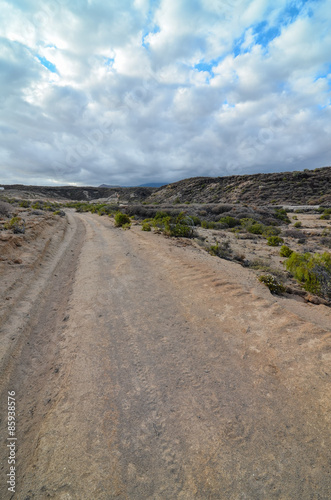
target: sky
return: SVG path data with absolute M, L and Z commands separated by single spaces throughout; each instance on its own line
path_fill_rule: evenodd
M 167 183 L 194 176 L 218 176 L 311 169 L 331 165 L 331 2 L 327 0 L 152 0 L 28 0 L 0 1 L 0 184 L 16 183 L 42 185 L 138 185 L 150 182 Z

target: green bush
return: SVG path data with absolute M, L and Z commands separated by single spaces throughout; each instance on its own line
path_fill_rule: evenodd
M 317 254 L 306 253 L 302 254 L 293 252 L 289 258 L 285 262 L 287 270 L 291 272 L 296 280 L 303 284 L 305 290 L 328 299 L 331 299 L 331 254 L 327 252 L 321 254 Z
M 163 231 L 167 236 L 180 237 L 186 237 L 191 238 L 194 234 L 194 224 L 191 218 L 186 216 L 182 211 L 178 216 L 172 217 L 167 217 L 163 219 L 164 225 Z
M 288 246 L 284 245 L 283 244 L 280 250 L 280 256 L 283 257 L 290 257 L 290 256 L 293 252 Z
M 207 229 L 214 229 L 216 225 L 216 223 L 212 221 L 211 222 L 207 221 L 205 221 L 205 220 L 201 222 L 201 227 Z
M 265 226 L 254 219 L 250 218 L 241 218 L 240 221 L 241 226 L 248 232 L 252 234 L 263 234 L 265 227 Z
M 37 210 L 43 210 L 44 208 L 44 203 L 41 201 L 37 201 L 31 205 L 31 208 Z
M 195 226 L 201 226 L 202 223 L 201 222 L 200 218 L 196 216 L 192 215 L 194 216 L 190 216 Z
M 262 275 L 258 278 L 261 283 L 262 283 L 266 285 L 269 289 L 271 293 L 276 294 L 280 294 L 285 292 L 285 288 L 283 284 L 275 277 L 271 275 Z
M 158 211 L 155 216 L 154 219 L 156 220 L 160 219 L 164 219 L 164 218 L 169 216 L 170 215 L 166 212 Z
M 143 222 L 142 227 L 142 231 L 151 231 L 151 225 L 147 222 Z
M 285 209 L 276 209 L 275 212 L 275 216 L 280 220 L 288 224 L 289 222 L 290 224 L 290 220 Z
M 302 223 L 299 221 L 295 223 L 294 226 L 296 228 L 301 228 L 302 227 Z
M 267 238 L 268 237 L 272 236 L 276 236 L 280 234 L 281 233 L 281 229 L 279 227 L 275 226 L 264 226 L 263 232 L 263 236 Z
M 221 257 L 219 258 L 228 259 L 232 253 L 232 250 L 228 241 L 225 241 L 220 244 L 217 241 L 216 245 L 211 245 L 211 246 L 207 248 L 207 250 L 211 255 Z
M 19 204 L 19 206 L 23 208 L 27 208 L 30 207 L 30 201 L 26 200 L 22 200 Z
M 129 216 L 119 211 L 115 215 L 115 226 L 118 227 L 122 227 L 126 224 L 130 224 L 131 222 Z
M 278 236 L 270 236 L 267 240 L 267 244 L 270 246 L 280 246 L 278 245 L 284 242 L 283 238 L 282 238 Z
M 230 228 L 232 228 L 240 224 L 240 221 L 234 217 L 228 216 L 227 216 L 220 218 L 220 220 L 218 222 L 225 224 Z
M 320 213 L 323 212 L 323 215 L 321 215 L 320 219 L 324 219 L 329 220 L 330 218 L 331 212 L 331 208 L 318 207 L 320 208 L 318 210 Z
M 20 233 L 24 234 L 25 232 L 25 223 L 23 219 L 20 218 L 22 217 L 13 217 L 11 220 L 4 225 L 4 228 L 8 230 L 12 230 L 15 233 Z

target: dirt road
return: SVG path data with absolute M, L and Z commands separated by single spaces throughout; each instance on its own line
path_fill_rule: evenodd
M 1 354 L 1 498 L 81 500 L 128 499 L 140 500 L 195 499 L 247 500 L 272 499 L 331 499 L 330 383 L 331 379 L 330 312 L 325 306 L 315 306 L 273 297 L 245 268 L 209 255 L 196 247 L 133 227 L 130 231 L 115 228 L 109 218 L 69 213 L 67 230 L 60 236 L 54 235 L 54 241 L 32 281 L 21 281 L 27 290 L 1 324 L 2 349 Z M 6 406 L 7 391 L 15 390 L 17 403 L 17 482 L 15 495 L 7 491 Z

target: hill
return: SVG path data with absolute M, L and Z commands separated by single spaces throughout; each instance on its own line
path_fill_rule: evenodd
M 141 187 L 128 188 L 118 187 L 106 188 L 108 187 L 88 187 L 66 186 L 57 187 L 49 186 L 30 186 L 15 184 L 13 185 L 2 185 L 5 189 L 3 194 L 23 198 L 33 199 L 42 198 L 46 198 L 58 200 L 66 200 L 89 201 L 95 200 L 122 201 L 128 201 L 141 202 L 151 195 L 155 188 Z
M 261 205 L 270 204 L 291 204 L 295 205 L 310 204 L 331 204 L 331 166 L 312 170 L 277 173 L 232 176 L 211 178 L 212 177 L 197 177 L 179 181 L 160 188 L 154 192 L 146 201 L 154 203 L 241 203 Z

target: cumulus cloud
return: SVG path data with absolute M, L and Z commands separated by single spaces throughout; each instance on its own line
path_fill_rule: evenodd
M 197 175 L 221 175 L 302 169 L 329 165 L 331 63 L 329 54 L 331 10 L 326 0 L 281 0 L 276 4 L 267 0 L 118 0 L 106 3 L 100 0 L 0 1 L 2 16 L 0 23 L 0 170 L 3 183 L 58 184 L 71 183 L 97 185 L 103 183 L 133 185 L 148 182 L 168 182 Z

